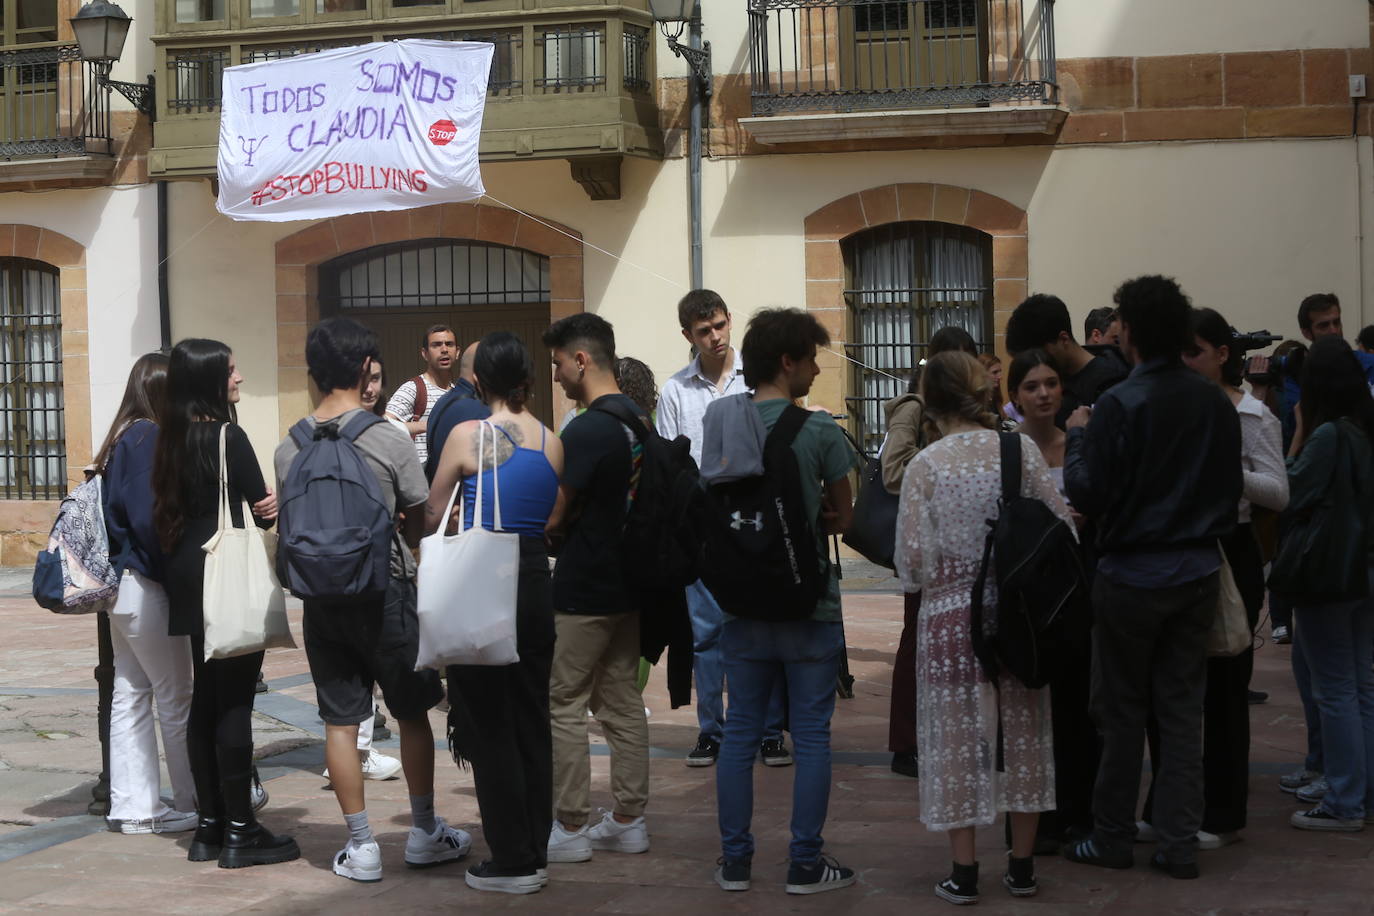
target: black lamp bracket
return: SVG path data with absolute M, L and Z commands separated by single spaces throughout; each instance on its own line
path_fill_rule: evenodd
M 155 75 L 149 74 L 146 82 L 142 83 L 112 80 L 108 78 L 109 64 L 106 64 L 99 75 L 98 82 L 103 87 L 117 91 L 133 105 L 137 111 L 155 119 L 156 108 L 155 95 Z
M 668 48 L 678 57 L 686 61 L 693 75 L 697 80 L 702 97 L 710 98 L 713 86 L 710 41 L 704 41 L 701 50 L 680 44 L 675 36 L 669 35 L 665 32 Z

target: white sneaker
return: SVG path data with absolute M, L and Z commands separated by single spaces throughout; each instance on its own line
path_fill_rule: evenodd
M 1158 842 L 1159 838 L 1158 834 L 1153 825 L 1140 819 L 1136 824 L 1137 832 L 1135 842 L 1140 843 L 1153 843 Z
M 380 847 L 375 841 L 357 845 L 351 841 L 334 856 L 333 869 L 335 874 L 360 882 L 377 882 L 382 880 L 382 865 Z
M 473 839 L 467 831 L 448 826 L 443 818 L 436 818 L 437 828 L 434 834 L 427 834 L 418 827 L 412 827 L 407 838 L 405 861 L 408 866 L 415 868 L 422 868 L 459 860 L 468 854 Z
M 642 816 L 627 824 L 616 821 L 612 812 L 605 811 L 601 821 L 587 829 L 587 835 L 592 849 L 611 851 L 631 854 L 646 853 L 650 847 L 646 823 Z
M 362 774 L 364 779 L 368 780 L 381 781 L 395 779 L 402 769 L 402 764 L 399 759 L 378 753 L 375 749 L 371 749 L 362 761 Z
M 250 789 L 250 796 L 252 809 L 255 813 L 265 807 L 269 800 L 269 794 L 262 784 L 255 771 L 253 780 Z
M 1239 842 L 1241 838 L 1237 831 L 1224 832 L 1220 834 L 1214 834 L 1200 829 L 1197 834 L 1199 850 L 1215 850 Z
M 128 835 L 140 835 L 183 832 L 195 829 L 198 822 L 198 815 L 194 812 L 183 812 L 170 810 L 163 815 L 143 820 L 128 820 L 118 821 L 118 832 Z M 112 828 L 115 822 L 111 821 Z
M 573 863 L 589 861 L 592 857 L 592 846 L 588 836 L 589 830 L 585 825 L 574 832 L 567 832 L 559 821 L 555 819 L 552 826 L 548 844 L 547 861 L 551 863 Z

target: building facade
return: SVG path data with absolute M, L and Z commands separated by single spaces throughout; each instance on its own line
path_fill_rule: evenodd
M 312 402 L 302 349 L 309 324 L 325 314 L 353 314 L 382 333 L 391 386 L 418 372 L 418 336 L 429 323 L 451 323 L 464 343 L 494 328 L 512 328 L 534 346 L 549 321 L 585 308 L 614 323 L 621 352 L 644 359 L 662 380 L 687 360 L 674 305 L 689 284 L 687 71 L 656 32 L 645 0 L 140 0 L 128 7 L 136 22 L 115 78 L 158 77 L 156 124 L 111 102 L 111 151 L 17 154 L 0 168 L 0 266 L 59 273 L 65 476 L 103 435 L 131 359 L 159 343 L 155 183 L 166 182 L 166 286 L 171 337 L 212 336 L 230 343 L 246 380 L 240 416 L 262 455 Z M 868 448 L 882 439 L 879 402 L 900 388 L 934 329 L 955 322 L 997 352 L 1008 313 L 1030 290 L 1059 293 L 1077 318 L 1106 303 L 1122 278 L 1153 271 L 1177 277 L 1197 304 L 1217 307 L 1239 328 L 1296 336 L 1296 303 L 1310 291 L 1336 291 L 1350 335 L 1374 317 L 1365 304 L 1374 283 L 1370 107 L 1351 95 L 1351 77 L 1371 74 L 1371 6 L 1350 0 L 1159 2 L 1048 0 L 701 0 L 714 69 L 702 169 L 704 282 L 726 297 L 740 327 L 755 308 L 789 304 L 814 310 L 836 340 L 811 399 L 843 415 Z M 489 40 L 496 46 L 482 141 L 483 201 L 287 224 L 233 222 L 215 212 L 214 170 L 222 67 L 405 36 Z M 21 513 L 48 519 L 41 488 L 19 498 L 0 491 L 0 531 L 23 532 Z M 565 408 L 540 358 L 537 410 L 552 419 Z M 7 44 L 23 40 L 24 10 L 40 4 L 5 0 Z M 110 174 L 76 174 L 70 160 L 95 158 Z M 61 44 L 72 1 L 65 0 L 50 44 Z M 100 294 L 78 305 L 77 285 Z

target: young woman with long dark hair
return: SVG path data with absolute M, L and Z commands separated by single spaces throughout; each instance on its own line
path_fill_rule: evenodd
M 1294 646 L 1303 653 L 1310 671 L 1319 714 L 1327 791 L 1314 808 L 1292 814 L 1290 824 L 1303 830 L 1360 831 L 1374 811 L 1374 602 L 1370 588 L 1350 584 L 1351 595 L 1342 600 L 1316 600 L 1294 595 L 1294 621 L 1300 636 Z M 1374 567 L 1374 452 L 1374 402 L 1362 369 L 1346 341 L 1335 336 L 1319 338 L 1312 346 L 1303 368 L 1295 434 L 1288 459 L 1289 513 L 1299 519 L 1321 512 L 1334 523 L 1345 515 L 1329 504 L 1334 493 L 1340 501 L 1352 500 L 1363 531 L 1334 532 L 1363 539 L 1361 554 L 1367 567 Z
M 195 783 L 199 821 L 188 856 L 191 861 L 219 860 L 220 866 L 230 868 L 287 861 L 300 856 L 294 839 L 274 836 L 255 820 L 251 799 L 253 769 L 251 717 L 256 683 L 264 653 L 259 652 L 231 658 L 205 660 L 203 602 L 205 545 L 218 528 L 221 429 L 226 434 L 226 471 L 233 524 L 239 528 L 251 521 L 240 516 L 243 499 L 251 502 L 256 525 L 271 527 L 277 514 L 276 498 L 264 483 L 258 461 L 245 433 L 233 421 L 241 380 L 229 347 L 216 340 L 186 339 L 173 348 L 168 369 L 168 400 L 156 451 L 153 476 L 154 518 L 160 545 L 167 555 L 166 588 L 170 601 L 170 634 L 189 636 L 195 675 L 188 731 L 191 768 Z
M 517 643 L 519 662 L 501 667 L 458 665 L 448 667 L 450 742 L 455 758 L 471 762 L 477 796 L 491 858 L 469 869 L 466 883 L 477 889 L 521 894 L 541 890 L 552 819 L 552 748 L 549 689 L 555 635 L 551 584 L 543 532 L 556 502 L 563 463 L 563 443 L 526 408 L 534 373 L 530 354 L 514 334 L 499 330 L 482 338 L 473 364 L 480 398 L 491 410 L 490 420 L 462 422 L 448 437 L 433 481 L 425 516 L 427 534 L 450 522 L 444 511 L 461 478 L 467 525 L 494 528 L 493 506 L 499 491 L 503 530 L 521 535 L 517 598 Z M 483 485 L 484 516 L 474 519 L 478 474 Z M 486 446 L 479 450 L 479 437 L 486 433 Z M 496 473 L 501 478 L 498 492 L 493 486 Z
M 1288 480 L 1283 463 L 1280 421 L 1257 398 L 1241 389 L 1244 371 L 1243 356 L 1229 322 L 1215 310 L 1205 307 L 1192 311 L 1193 344 L 1182 352 L 1184 363 L 1221 387 L 1236 408 L 1240 420 L 1242 436 L 1243 495 L 1238 506 L 1238 524 L 1234 532 L 1220 543 L 1244 604 L 1251 631 L 1257 626 L 1264 598 L 1263 560 L 1251 524 L 1252 504 L 1282 512 L 1288 501 Z M 1248 689 L 1253 667 L 1253 649 L 1248 649 L 1236 656 L 1208 658 L 1203 721 L 1203 774 L 1205 807 L 1198 837 L 1199 850 L 1213 849 L 1236 842 L 1247 821 L 1250 730 Z M 1152 783 L 1136 838 L 1144 843 L 1157 839 L 1151 823 L 1155 788 Z M 1152 725 L 1149 730 L 1152 762 L 1156 759 L 1158 732 Z
M 194 788 L 187 753 L 186 730 L 191 698 L 192 668 L 190 644 L 185 636 L 168 636 L 168 599 L 163 587 L 165 560 L 153 522 L 151 478 L 160 417 L 165 403 L 168 357 L 157 352 L 141 356 L 131 369 L 123 399 L 93 465 L 100 472 L 110 553 L 122 574 L 118 600 L 109 613 L 115 672 L 110 722 L 110 828 L 128 834 L 179 832 L 195 827 Z M 173 791 L 172 808 L 161 802 L 158 748 L 153 715 L 154 697 Z

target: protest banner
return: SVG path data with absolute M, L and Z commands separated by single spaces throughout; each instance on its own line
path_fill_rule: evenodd
M 237 220 L 284 221 L 321 218 L 365 211 L 395 210 L 476 199 L 484 193 L 477 155 L 493 46 L 489 43 L 408 40 L 367 44 L 224 69 L 218 157 L 219 211 Z

